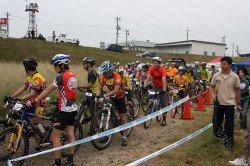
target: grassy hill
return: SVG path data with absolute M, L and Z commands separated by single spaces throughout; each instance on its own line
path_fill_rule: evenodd
M 151 61 L 149 59 L 137 57 L 134 55 L 138 52 L 130 51 L 125 51 L 122 53 L 118 53 L 110 51 L 102 50 L 95 48 L 79 46 L 61 43 L 56 44 L 49 42 L 37 40 L 25 39 L 0 39 L 0 61 L 5 62 L 18 62 L 22 61 L 26 57 L 31 57 L 31 56 L 35 57 L 40 61 L 50 61 L 55 54 L 62 53 L 71 55 L 71 59 L 73 63 L 80 63 L 84 56 L 90 56 L 94 57 L 97 61 L 98 65 L 102 63 L 103 61 L 108 60 L 115 62 L 119 61 L 119 62 L 123 64 L 134 61 L 139 60 L 143 62 Z M 184 59 L 188 62 L 193 62 L 197 60 L 200 61 L 209 61 L 215 58 L 211 56 L 187 55 L 173 54 L 161 54 L 161 56 L 165 62 L 174 57 L 180 57 Z M 234 58 L 234 62 L 240 61 L 246 59 L 240 58 Z

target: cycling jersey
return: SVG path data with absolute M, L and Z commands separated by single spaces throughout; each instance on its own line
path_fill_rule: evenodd
M 30 94 L 31 90 L 32 90 L 36 92 L 35 96 L 34 96 L 30 99 L 32 100 L 38 97 L 46 87 L 46 81 L 42 76 L 41 74 L 37 73 L 33 74 L 35 75 L 29 76 L 28 76 L 25 82 L 25 85 L 29 88 L 27 89 Z M 35 107 L 41 107 L 45 108 L 46 106 L 46 100 L 44 99 L 39 101 L 35 104 Z
M 123 75 L 122 80 L 123 87 L 127 87 L 131 90 L 132 90 L 132 86 L 130 82 L 129 76 L 127 75 Z
M 163 84 L 162 77 L 166 77 L 167 75 L 165 68 L 162 66 L 158 67 L 160 68 L 155 69 L 153 68 L 155 67 L 151 66 L 148 71 L 148 74 L 152 76 L 153 78 L 153 80 L 155 88 L 163 88 Z
M 141 75 L 142 81 L 145 81 L 147 77 L 147 72 L 142 72 Z
M 210 74 L 207 68 L 203 69 L 201 67 L 200 71 L 200 75 L 202 80 L 207 81 L 211 80 L 210 79 Z
M 181 76 L 180 75 L 176 75 L 174 78 L 174 83 L 178 85 L 180 87 L 182 85 L 186 85 L 184 84 L 188 83 L 188 80 L 186 76 L 185 75 Z
M 58 76 L 57 77 L 53 84 L 53 85 L 57 87 L 59 92 L 58 95 L 58 107 L 60 111 L 68 112 L 72 112 L 77 110 L 77 107 L 75 99 L 76 99 L 77 89 L 78 83 L 77 85 L 77 80 L 74 74 L 70 70 L 66 70 L 66 71 L 62 73 Z
M 102 86 L 106 85 L 110 91 L 114 90 L 115 85 L 119 85 L 120 87 L 118 93 L 117 92 L 116 97 L 117 99 L 122 98 L 125 96 L 123 88 L 122 80 L 120 75 L 114 72 L 111 78 L 106 79 L 103 75 L 101 78 L 101 80 L 100 85 Z
M 169 73 L 169 76 L 174 77 L 175 76 L 177 71 L 176 67 L 169 67 L 168 69 Z
M 193 75 L 193 71 L 192 70 L 189 72 L 185 72 L 185 74 L 184 74 L 187 78 L 188 82 L 193 82 L 193 78 L 192 80 Z
M 93 83 L 92 87 L 89 89 L 87 90 L 93 93 L 96 93 L 99 85 L 99 77 L 96 71 L 94 70 L 93 70 L 89 72 L 88 75 L 88 81 L 89 83 Z

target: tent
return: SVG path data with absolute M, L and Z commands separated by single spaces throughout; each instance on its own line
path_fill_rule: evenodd
M 247 61 L 243 61 L 236 63 L 236 66 L 241 66 L 250 67 L 250 60 L 245 60 Z
M 219 57 L 218 57 L 213 60 L 209 62 L 207 62 L 207 67 L 211 67 L 213 65 L 216 67 L 220 67 L 220 62 L 221 58 Z

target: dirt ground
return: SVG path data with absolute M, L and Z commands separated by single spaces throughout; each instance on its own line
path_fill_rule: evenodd
M 211 122 L 211 118 L 212 112 L 211 110 L 212 106 L 206 106 L 206 112 L 202 112 L 192 111 L 193 120 L 181 120 L 176 117 L 174 119 L 170 118 L 168 113 L 167 126 L 162 127 L 154 118 L 151 125 L 148 129 L 144 129 L 143 124 L 134 127 L 132 132 L 128 140 L 128 146 L 125 147 L 121 146 L 121 137 L 120 133 L 116 133 L 112 143 L 107 149 L 100 151 L 94 148 L 90 142 L 81 145 L 80 149 L 77 152 L 74 157 L 75 163 L 78 166 L 101 166 L 99 165 L 118 166 L 125 165 L 152 153 L 169 145 L 192 133 L 205 126 Z M 46 155 L 40 156 L 26 160 L 23 165 L 30 166 L 45 166 L 52 165 L 54 161 L 52 153 Z M 157 157 L 153 159 L 148 161 L 140 165 L 154 165 L 154 160 L 167 160 L 160 157 Z M 84 125 L 83 128 L 86 136 L 89 125 Z M 143 113 L 141 110 L 139 117 L 143 117 Z M 191 110 L 194 110 L 195 106 L 194 104 Z M 184 144 L 179 146 L 186 146 Z M 170 152 L 175 150 L 173 148 Z M 7 163 L 1 163 L 4 165 Z

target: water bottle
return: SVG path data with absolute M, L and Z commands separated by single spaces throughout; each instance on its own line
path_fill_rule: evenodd
M 44 127 L 40 124 L 38 124 L 37 127 L 42 137 L 43 136 L 44 136 L 45 131 Z

